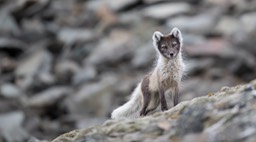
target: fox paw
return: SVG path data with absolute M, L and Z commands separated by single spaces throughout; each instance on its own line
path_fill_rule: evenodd
M 166 107 L 162 107 L 161 110 L 164 111 L 168 110 L 168 108 Z
M 140 111 L 140 116 L 145 116 L 146 115 L 145 111 Z

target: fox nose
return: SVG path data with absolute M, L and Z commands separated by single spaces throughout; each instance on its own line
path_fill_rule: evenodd
M 174 55 L 174 53 L 170 53 L 170 56 L 173 57 Z

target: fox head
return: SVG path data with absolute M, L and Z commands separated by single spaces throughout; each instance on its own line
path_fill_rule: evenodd
M 154 45 L 159 54 L 168 59 L 172 59 L 176 57 L 179 53 L 181 50 L 181 46 L 182 48 L 183 41 L 181 33 L 179 29 L 175 27 L 172 30 L 168 35 L 164 35 L 158 31 L 155 31 L 152 37 L 153 41 L 153 45 Z

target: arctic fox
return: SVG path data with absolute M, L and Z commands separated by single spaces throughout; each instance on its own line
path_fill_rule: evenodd
M 115 119 L 116 118 L 136 118 L 147 115 L 149 112 L 153 111 L 157 108 L 160 103 L 161 105 L 161 110 L 164 111 L 168 109 L 167 104 L 165 97 L 166 90 L 170 90 L 172 93 L 174 106 L 178 104 L 179 100 L 179 88 L 184 70 L 185 64 L 184 66 L 182 55 L 182 49 L 183 39 L 181 33 L 179 29 L 175 27 L 169 34 L 165 35 L 157 31 L 153 34 L 152 38 L 153 40 L 153 44 L 158 54 L 158 58 L 156 67 L 148 74 L 147 74 L 137 86 L 133 92 L 129 101 L 123 105 L 114 110 L 111 115 L 111 118 Z

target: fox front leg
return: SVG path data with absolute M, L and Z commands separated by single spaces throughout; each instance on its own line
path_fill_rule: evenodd
M 161 110 L 163 111 L 168 110 L 165 96 L 165 92 L 163 88 L 160 86 L 159 87 L 159 94 L 161 106 Z
M 143 98 L 142 96 L 143 100 L 143 105 L 141 110 L 140 111 L 140 116 L 145 116 L 148 112 L 146 111 L 151 99 L 151 95 L 149 89 L 149 77 L 145 77 L 142 82 L 141 87 Z
M 173 90 L 174 90 L 173 93 L 174 93 L 173 98 L 173 105 L 176 106 L 179 102 L 179 88 L 178 83 L 176 83 Z
M 143 106 L 140 112 L 140 116 L 147 116 L 145 115 L 149 112 L 147 111 L 146 111 L 150 101 L 151 97 L 149 93 L 143 93 Z

